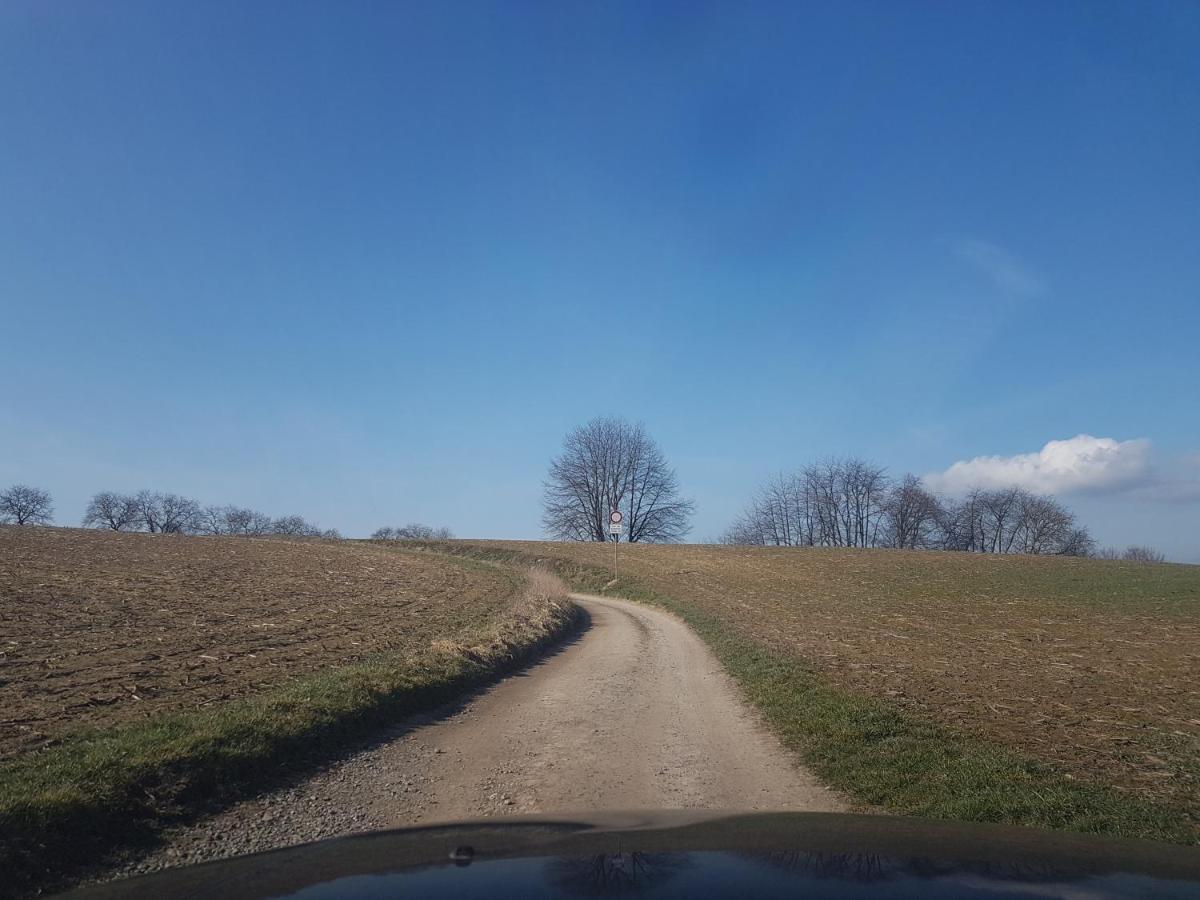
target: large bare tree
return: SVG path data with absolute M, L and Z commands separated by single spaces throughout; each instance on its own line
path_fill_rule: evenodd
M 689 532 L 694 503 L 680 496 L 676 476 L 657 444 L 649 437 L 643 426 L 615 417 L 599 417 L 571 431 L 565 438 L 562 453 L 552 461 L 545 486 L 543 523 L 548 534 L 564 540 L 609 541 L 608 516 L 613 509 L 624 513 L 625 533 L 629 542 L 679 542 Z
M 0 523 L 13 523 L 19 525 L 44 525 L 51 523 L 53 510 L 50 494 L 41 489 L 18 483 L 0 492 Z

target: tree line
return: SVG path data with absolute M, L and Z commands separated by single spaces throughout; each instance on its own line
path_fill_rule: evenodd
M 83 527 L 114 531 L 215 536 L 297 536 L 339 539 L 342 535 L 335 529 L 324 529 L 298 515 L 274 517 L 253 509 L 234 505 L 204 506 L 192 499 L 175 493 L 142 490 L 134 493 L 103 491 L 92 496 L 81 523 Z M 27 525 L 50 525 L 53 521 L 52 498 L 47 491 L 25 485 L 15 485 L 0 491 L 0 524 Z M 436 528 L 418 523 L 410 523 L 404 526 L 379 528 L 371 537 L 377 540 L 439 540 L 454 538 L 451 529 L 444 527 Z
M 82 526 L 115 531 L 175 534 L 264 536 L 281 535 L 339 538 L 340 534 L 334 529 L 323 529 L 298 515 L 272 517 L 255 510 L 234 506 L 202 506 L 194 500 L 177 494 L 144 490 L 130 494 L 102 491 L 91 498 L 82 521 Z M 53 504 L 48 491 L 19 484 L 0 491 L 0 524 L 25 525 L 50 525 L 53 521 Z
M 1163 561 L 1163 555 L 1149 547 L 1098 550 L 1092 534 L 1060 500 L 1016 487 L 971 490 L 961 498 L 941 498 L 913 474 L 893 480 L 883 467 L 860 457 L 815 462 L 793 473 L 776 475 L 761 485 L 742 514 L 719 539 L 726 544 L 772 546 L 876 547 L 902 549 L 935 549 L 983 553 L 1088 556 L 1135 561 Z M 604 541 L 616 539 L 608 527 L 612 511 L 622 512 L 625 541 L 676 542 L 688 533 L 695 504 L 681 495 L 675 473 L 643 426 L 617 417 L 600 417 L 568 432 L 561 453 L 551 461 L 543 496 L 543 524 L 549 536 L 565 540 Z
M 1096 554 L 1096 558 L 1111 560 L 1121 560 L 1138 562 L 1157 563 L 1166 562 L 1166 556 L 1158 550 L 1147 546 L 1133 545 L 1122 550 L 1111 547 L 1100 549 Z
M 1165 555 L 1151 547 L 1099 548 L 1086 527 L 1058 500 L 1017 487 L 972 490 L 959 499 L 940 498 L 911 473 L 893 481 L 883 468 L 860 458 L 826 460 L 765 481 L 719 541 L 728 545 L 870 547 L 1083 556 L 1139 562 L 1164 562 Z M 625 517 L 626 541 L 673 542 L 688 534 L 694 503 L 680 496 L 675 474 L 643 427 L 617 418 L 595 419 L 568 434 L 562 454 L 553 460 L 545 487 L 544 523 L 551 536 L 569 540 L 609 540 L 608 513 L 619 509 Z M 103 491 L 91 497 L 82 525 L 101 529 L 173 534 L 264 536 L 273 535 L 341 538 L 336 529 L 323 529 L 299 515 L 273 517 L 252 509 L 233 505 L 204 506 L 182 495 L 143 490 L 131 494 Z M 0 525 L 48 525 L 53 523 L 53 502 L 48 491 L 20 483 L 0 491 Z M 453 538 L 451 530 L 414 523 L 375 530 L 375 540 L 436 540 Z
M 454 533 L 447 527 L 434 527 L 418 523 L 410 523 L 400 527 L 385 527 L 377 529 L 370 537 L 374 540 L 446 540 L 453 539 Z
M 940 498 L 912 474 L 891 480 L 884 468 L 858 457 L 812 463 L 793 473 L 777 475 L 761 485 L 742 514 L 721 537 L 722 543 L 744 545 L 853 547 L 879 547 L 903 549 L 934 549 L 1001 554 L 1016 553 L 1097 556 L 1096 543 L 1087 528 L 1078 523 L 1074 514 L 1055 498 L 1030 492 L 1024 488 L 974 489 L 959 499 Z M 1103 550 L 1103 556 L 1140 560 L 1148 548 L 1130 548 L 1123 554 Z
M 151 533 L 244 536 L 283 535 L 314 537 L 339 538 L 340 534 L 334 529 L 323 529 L 299 515 L 272 517 L 256 510 L 233 505 L 201 506 L 197 501 L 179 494 L 143 490 L 132 494 L 105 491 L 95 494 L 90 500 L 82 522 L 83 526 L 116 531 L 139 531 Z

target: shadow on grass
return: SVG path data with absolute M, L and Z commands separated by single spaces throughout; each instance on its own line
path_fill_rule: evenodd
M 163 828 L 192 823 L 247 799 L 290 787 L 350 756 L 392 740 L 437 719 L 451 716 L 503 677 L 532 670 L 575 645 L 591 622 L 583 608 L 571 603 L 561 615 L 491 652 L 429 653 L 404 659 L 379 659 L 300 679 L 257 698 L 235 703 L 217 711 L 169 716 L 139 725 L 82 735 L 32 758 L 18 760 L 0 769 L 0 897 L 17 897 L 66 887 L 160 848 Z

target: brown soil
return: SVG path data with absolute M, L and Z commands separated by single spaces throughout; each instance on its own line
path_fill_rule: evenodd
M 500 609 L 514 593 L 514 579 L 493 569 L 460 565 L 442 558 L 346 543 L 296 540 L 185 537 L 42 528 L 0 527 L 0 759 L 34 749 L 81 727 L 115 725 L 174 710 L 194 708 L 235 699 L 291 677 L 358 660 L 375 652 L 425 648 L 434 639 L 455 637 Z
M 1159 565 L 1023 556 L 1004 557 L 932 552 L 634 545 L 621 547 L 620 570 L 663 594 L 719 617 L 763 645 L 803 658 L 839 684 L 904 704 L 938 720 L 1060 766 L 1080 779 L 1097 781 L 1187 809 L 1200 810 L 1200 566 Z M 510 542 L 493 544 L 536 557 L 556 556 L 595 566 L 612 564 L 612 545 Z

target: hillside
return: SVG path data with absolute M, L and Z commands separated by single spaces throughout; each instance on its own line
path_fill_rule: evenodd
M 445 559 L 394 553 L 351 543 L 233 538 L 201 538 L 61 529 L 0 528 L 0 702 L 5 727 L 0 730 L 0 758 L 29 750 L 83 727 L 122 724 L 172 711 L 203 708 L 253 694 L 297 676 L 359 661 L 374 653 L 424 649 L 436 638 L 454 638 L 486 621 L 511 599 L 520 581 L 494 569 L 468 568 Z
M 577 624 L 578 614 L 554 576 L 351 543 L 304 540 L 193 537 L 0 527 L 0 707 L 3 711 L 0 780 L 0 896 L 36 892 L 65 884 L 96 867 L 112 866 L 167 827 L 192 820 L 279 781 L 310 771 L 380 727 L 445 702 L 510 670 Z

